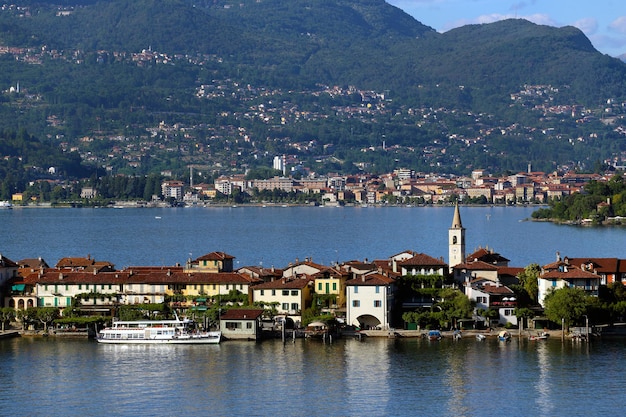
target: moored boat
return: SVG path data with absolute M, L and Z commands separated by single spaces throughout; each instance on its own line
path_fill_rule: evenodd
M 498 335 L 498 339 L 501 341 L 510 341 L 511 339 L 511 335 L 508 331 L 502 330 Z
M 438 330 L 430 330 L 428 333 L 428 339 L 432 341 L 436 341 L 441 339 L 442 337 L 442 335 L 440 331 Z
M 539 333 L 539 332 L 536 334 L 532 334 L 529 336 L 529 340 L 533 341 L 540 340 L 546 340 L 549 336 L 550 335 L 546 332 L 543 332 Z
M 221 332 L 217 331 L 198 331 L 195 321 L 187 319 L 180 320 L 177 316 L 174 320 L 115 321 L 112 326 L 105 328 L 99 332 L 97 339 L 98 343 L 117 344 L 218 344 L 221 340 Z

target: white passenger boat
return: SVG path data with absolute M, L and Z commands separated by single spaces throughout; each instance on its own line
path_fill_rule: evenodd
M 218 344 L 221 340 L 221 332 L 217 331 L 212 331 L 206 332 L 197 330 L 196 324 L 193 320 L 186 319 L 180 320 L 177 316 L 175 320 L 118 321 L 114 322 L 112 326 L 105 328 L 99 332 L 97 339 L 98 343 L 119 344 Z

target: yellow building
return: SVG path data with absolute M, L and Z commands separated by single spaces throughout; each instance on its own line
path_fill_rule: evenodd
M 346 298 L 346 284 L 349 274 L 332 269 L 328 269 L 314 275 L 314 290 L 316 294 L 326 296 L 336 296 L 335 301 L 333 302 L 329 302 L 321 309 L 335 314 L 338 309 L 345 308 Z

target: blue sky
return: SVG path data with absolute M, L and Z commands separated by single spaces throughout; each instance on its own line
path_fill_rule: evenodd
M 538 24 L 560 27 L 569 25 L 577 27 L 583 31 L 598 51 L 615 57 L 626 54 L 626 2 L 622 0 L 468 0 L 387 0 L 387 2 L 403 10 L 422 23 L 442 32 L 467 24 L 488 23 L 509 18 L 523 18 Z

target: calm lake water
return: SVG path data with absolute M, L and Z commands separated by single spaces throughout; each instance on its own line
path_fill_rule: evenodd
M 144 265 L 169 266 L 215 251 L 223 251 L 235 257 L 235 266 L 255 265 L 284 267 L 297 259 L 312 258 L 314 262 L 328 264 L 357 259 L 383 259 L 408 249 L 447 259 L 448 229 L 452 224 L 453 207 L 324 208 L 318 207 L 227 207 L 223 208 L 132 209 L 24 209 L 0 210 L 0 221 L 6 234 L 0 242 L 0 252 L 12 260 L 41 257 L 52 265 L 65 256 L 91 256 L 99 260 L 112 262 L 119 268 Z M 489 247 L 511 260 L 510 266 L 525 266 L 531 263 L 546 264 L 555 260 L 557 250 L 565 257 L 626 257 L 626 227 L 584 228 L 527 221 L 535 208 L 488 207 L 461 207 L 461 216 L 466 232 L 467 252 L 482 247 Z
M 481 342 L 471 338 L 456 342 L 447 339 L 434 343 L 423 339 L 392 339 L 340 340 L 332 344 L 300 339 L 283 345 L 280 340 L 253 342 L 227 342 L 217 346 L 140 346 L 102 345 L 89 341 L 22 338 L 0 341 L 0 414 L 22 416 L 101 415 L 146 416 L 212 415 L 221 416 L 377 416 L 426 415 L 449 416 L 580 416 L 621 415 L 626 404 L 623 388 L 626 382 L 626 346 L 624 340 L 602 340 L 587 344 L 556 340 L 533 342 L 524 339 L 505 344 L 494 339 Z
M 331 345 L 303 339 L 284 345 L 279 341 L 226 342 L 218 346 L 103 346 L 92 341 L 20 338 L 0 341 L 0 415 L 33 416 L 82 415 L 176 416 L 180 415 L 289 416 L 435 415 L 448 416 L 554 416 L 621 415 L 625 406 L 626 366 L 626 340 L 594 340 L 590 345 L 554 340 L 539 343 L 516 339 L 507 345 L 490 339 L 482 343 L 470 338 L 457 342 L 445 339 L 436 344 L 420 339 L 394 339 L 340 340 Z M 447 233 L 452 221 L 453 208 L 280 208 L 243 207 L 232 208 L 140 209 L 17 209 L 0 211 L 5 236 L 0 242 L 0 252 L 12 260 L 42 256 L 51 266 L 64 256 L 88 256 L 114 263 L 119 268 L 134 265 L 174 265 L 213 251 L 224 251 L 236 257 L 236 266 L 257 265 L 283 267 L 305 256 L 324 264 L 355 259 L 381 259 L 408 249 L 447 259 Z M 531 216 L 533 208 L 462 208 L 460 213 L 467 232 L 467 251 L 488 246 L 511 260 L 512 267 L 553 262 L 556 252 L 573 257 L 626 257 L 626 228 L 579 228 L 523 221 Z

